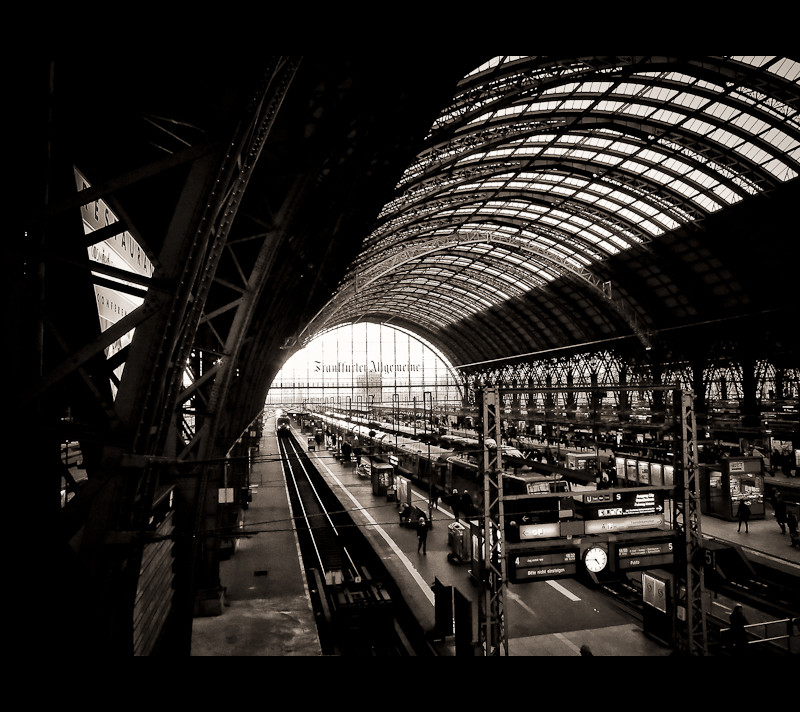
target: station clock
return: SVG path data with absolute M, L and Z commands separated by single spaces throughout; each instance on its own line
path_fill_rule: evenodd
M 595 545 L 588 548 L 585 553 L 583 558 L 584 564 L 587 570 L 593 573 L 598 573 L 604 570 L 608 563 L 608 555 L 607 550 L 603 547 Z

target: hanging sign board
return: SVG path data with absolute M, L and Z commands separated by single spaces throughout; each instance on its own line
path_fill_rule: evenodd
M 576 574 L 578 557 L 579 553 L 577 549 L 568 549 L 555 551 L 531 552 L 509 556 L 509 572 L 511 579 L 515 582 L 556 578 L 566 576 L 572 576 Z

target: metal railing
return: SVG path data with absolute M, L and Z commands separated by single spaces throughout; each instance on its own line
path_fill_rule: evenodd
M 780 654 L 796 655 L 800 653 L 800 618 L 785 618 L 775 620 L 749 624 L 745 626 L 747 637 L 748 653 L 769 655 Z M 720 628 L 721 641 L 730 641 L 730 628 Z

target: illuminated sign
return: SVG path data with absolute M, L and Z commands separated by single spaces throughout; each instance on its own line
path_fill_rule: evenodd
M 673 542 L 651 542 L 617 547 L 617 570 L 627 570 L 665 565 L 673 563 Z
M 510 558 L 510 576 L 516 583 L 528 580 L 545 579 L 575 575 L 577 571 L 578 551 L 574 549 L 551 551 L 538 553 L 529 552 Z
M 620 559 L 617 564 L 617 570 L 629 570 L 641 568 L 647 568 L 666 565 L 673 563 L 673 554 L 663 554 L 658 556 Z
M 617 548 L 617 554 L 621 557 L 637 557 L 659 555 L 665 553 L 670 553 L 674 550 L 672 542 L 658 542 L 656 543 L 645 543 L 629 546 L 621 546 Z
M 643 492 L 618 492 L 584 496 L 583 516 L 587 519 L 617 517 L 626 517 L 639 515 L 662 514 L 664 510 L 664 495 L 662 491 L 648 491 Z
M 524 524 L 519 527 L 519 536 L 521 541 L 543 538 L 552 538 L 560 536 L 560 525 L 557 523 Z
M 585 523 L 585 530 L 586 534 L 592 534 L 645 529 L 659 528 L 665 525 L 665 518 L 663 514 L 661 515 L 612 518 L 604 520 L 587 520 Z
M 555 564 L 572 563 L 576 563 L 578 559 L 578 551 L 574 549 L 554 552 L 543 552 L 539 553 L 533 552 L 518 555 L 514 557 L 514 565 L 518 567 L 526 567 Z

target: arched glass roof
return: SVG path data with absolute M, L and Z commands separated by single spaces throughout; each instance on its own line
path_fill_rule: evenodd
M 593 266 L 631 248 L 647 245 L 658 237 L 797 178 L 800 168 L 800 117 L 798 113 L 799 64 L 792 59 L 772 56 L 558 58 L 502 55 L 464 77 L 452 101 L 431 128 L 426 148 L 402 176 L 395 199 L 384 207 L 378 225 L 331 303 L 309 326 L 308 335 L 337 323 L 402 314 L 432 333 L 564 277 L 583 280 L 600 290 Z

